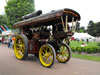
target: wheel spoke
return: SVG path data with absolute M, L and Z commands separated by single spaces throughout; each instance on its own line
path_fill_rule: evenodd
M 44 52 L 42 52 L 42 53 L 44 57 Z
M 43 59 L 46 59 L 45 56 L 42 56 Z
M 64 50 L 63 53 L 66 54 L 66 50 Z
M 24 47 L 24 44 L 22 44 L 22 47 Z
M 64 46 L 61 46 L 60 50 L 61 52 L 64 51 Z
M 65 59 L 66 61 L 65 56 L 61 56 L 63 57 L 63 61 L 65 61 Z
M 23 55 L 22 51 L 20 51 L 19 49 L 19 53 L 22 57 Z
M 48 60 L 46 57 L 46 65 L 48 61 Z
M 63 55 L 61 54 L 57 54 L 58 58 Z
M 43 48 L 41 52 L 45 52 L 46 54 L 45 48 Z
M 20 37 L 19 40 L 19 44 L 23 44 L 23 41 Z
M 22 48 L 21 50 L 24 55 L 24 49 Z
M 61 56 L 61 59 L 63 59 L 63 56 Z
M 52 61 L 51 57 L 48 58 Z
M 63 49 L 61 45 L 60 51 L 62 52 Z
M 65 62 L 65 60 L 66 60 L 64 55 L 63 57 Z
M 20 39 L 18 39 L 18 43 L 20 44 Z
M 46 63 L 49 63 L 49 61 L 47 57 L 46 59 Z
M 53 55 L 52 51 L 49 51 L 49 55 L 52 56 L 53 56 Z
M 68 54 L 64 54 L 64 56 L 68 57 L 69 55 Z
M 14 45 L 19 46 L 20 44 L 15 43 L 17 44 Z
M 64 46 L 62 46 L 63 48 L 64 51 Z
M 46 54 L 48 49 L 48 48 L 46 48 L 45 51 Z

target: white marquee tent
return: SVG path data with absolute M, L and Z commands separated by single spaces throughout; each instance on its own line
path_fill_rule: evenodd
M 82 40 L 82 39 L 86 41 L 86 39 L 89 39 L 91 41 L 95 39 L 96 38 L 92 36 L 87 33 L 76 33 L 72 36 L 77 39 Z

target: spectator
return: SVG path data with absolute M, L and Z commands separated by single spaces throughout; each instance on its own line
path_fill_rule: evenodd
M 79 42 L 79 38 L 77 41 Z
M 14 46 L 15 36 L 12 38 L 12 46 Z
M 90 39 L 86 39 L 88 45 L 89 40 Z
M 11 48 L 12 44 L 12 42 L 11 33 L 8 37 L 8 48 Z
M 82 42 L 81 47 L 84 47 L 88 45 L 84 43 L 83 43 Z
M 3 43 L 4 42 L 4 38 L 3 36 L 1 42 Z

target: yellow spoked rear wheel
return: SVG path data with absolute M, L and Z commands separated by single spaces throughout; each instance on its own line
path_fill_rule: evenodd
M 22 59 L 22 60 L 26 58 L 28 53 L 28 52 L 27 48 L 28 49 L 27 45 L 28 47 L 27 43 L 28 43 L 27 37 L 24 35 L 19 35 L 17 36 L 16 37 L 16 38 L 14 42 L 14 52 L 17 59 Z
M 57 56 L 56 57 L 58 61 L 62 63 L 66 63 L 68 60 L 69 62 L 69 60 L 71 56 L 71 50 L 67 44 L 62 43 L 59 48 L 59 50 L 57 50 Z
M 54 48 L 49 44 L 45 44 L 47 45 L 44 45 L 40 48 L 39 53 L 39 59 L 41 64 L 46 67 L 51 67 L 53 64 L 55 60 L 56 55 L 55 52 Z

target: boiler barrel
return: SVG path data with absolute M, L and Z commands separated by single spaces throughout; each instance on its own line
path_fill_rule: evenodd
M 23 19 L 27 19 L 38 16 L 42 14 L 42 12 L 43 11 L 39 10 L 38 11 L 28 14 L 24 16 L 22 16 Z

